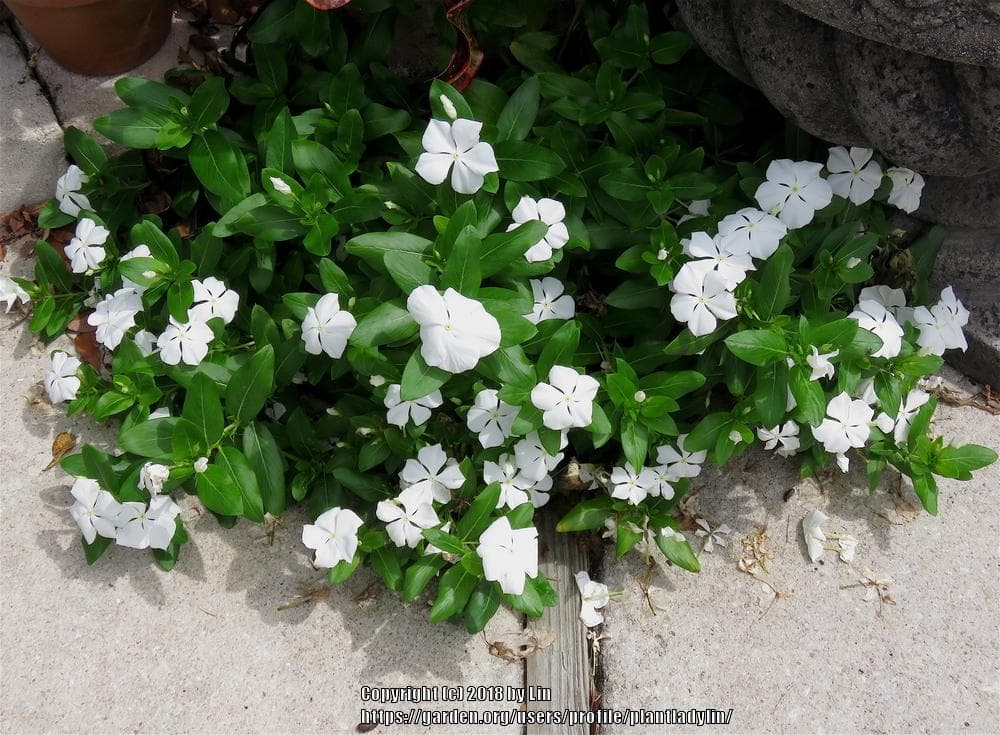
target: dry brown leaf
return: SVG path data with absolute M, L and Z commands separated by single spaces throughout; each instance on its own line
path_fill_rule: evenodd
M 89 364 L 96 370 L 100 371 L 102 366 L 101 350 L 96 340 L 95 334 L 91 332 L 80 332 L 74 338 L 74 345 L 81 360 Z
M 530 627 L 521 631 L 514 633 L 505 634 L 505 638 L 487 642 L 490 654 L 511 663 L 515 663 L 551 645 L 555 641 L 555 636 L 550 629 L 540 634 Z
M 77 440 L 76 436 L 68 432 L 60 432 L 54 439 L 51 449 L 52 458 L 48 465 L 42 471 L 47 471 L 57 465 L 62 459 L 67 454 L 75 448 Z

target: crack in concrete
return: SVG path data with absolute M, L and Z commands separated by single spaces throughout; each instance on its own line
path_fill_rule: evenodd
M 36 83 L 42 95 L 46 100 L 59 127 L 65 130 L 65 125 L 59 111 L 55 96 L 44 77 L 39 74 L 34 58 L 36 52 L 32 52 L 22 30 L 13 19 L 0 22 L 0 26 L 8 32 L 21 53 L 26 67 L 32 80 Z

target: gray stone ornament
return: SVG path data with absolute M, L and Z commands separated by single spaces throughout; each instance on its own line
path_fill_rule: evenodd
M 809 133 L 834 143 L 876 148 L 894 163 L 912 168 L 928 178 L 918 216 L 935 221 L 978 227 L 1000 228 L 1000 1 L 982 0 L 677 0 L 678 9 L 689 31 L 710 56 L 736 77 L 760 90 L 780 112 Z

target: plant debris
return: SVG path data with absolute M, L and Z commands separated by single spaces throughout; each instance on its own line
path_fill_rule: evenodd
M 67 432 L 61 432 L 55 436 L 51 449 L 52 459 L 43 470 L 43 472 L 49 470 L 58 464 L 63 458 L 67 454 L 76 447 L 77 438 L 74 434 Z

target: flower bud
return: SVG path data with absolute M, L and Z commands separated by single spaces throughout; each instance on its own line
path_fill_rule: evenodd
M 639 390 L 634 393 L 633 399 L 638 403 L 641 403 L 645 401 L 647 397 L 644 391 Z
M 292 194 L 292 189 L 282 178 L 270 176 L 270 182 L 276 191 L 282 194 L 287 195 Z

